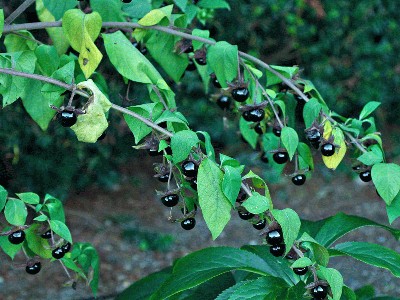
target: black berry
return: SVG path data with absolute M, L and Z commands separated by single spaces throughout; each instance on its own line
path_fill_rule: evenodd
M 327 287 L 325 286 L 319 285 L 315 287 L 311 290 L 311 295 L 317 300 L 321 300 L 325 299 L 328 293 Z
M 260 123 L 257 123 L 255 127 L 254 128 L 255 132 L 260 135 L 264 134 L 263 133 L 263 130 Z
M 133 0 L 122 0 L 123 3 L 129 3 Z
M 255 122 L 259 122 L 263 120 L 265 116 L 265 111 L 262 109 L 254 109 L 252 110 L 246 111 L 242 113 L 243 118 L 247 121 Z
M 203 66 L 207 64 L 206 59 L 205 57 L 198 57 L 200 58 L 195 58 L 196 62 L 200 65 L 204 65 Z
M 292 176 L 292 181 L 295 185 L 299 186 L 304 184 L 306 180 L 306 176 L 303 174 L 298 174 L 293 177 Z
M 316 129 L 311 129 L 306 132 L 306 137 L 308 140 L 309 141 L 313 143 L 314 142 L 319 143 L 321 139 L 321 133 Z
M 106 131 L 104 131 L 97 140 L 98 141 L 99 141 L 103 140 L 106 136 Z
M 50 239 L 51 237 L 51 230 L 50 229 L 45 232 L 46 233 L 41 234 L 41 237 L 44 239 Z
M 188 65 L 186 69 L 186 71 L 192 71 L 196 70 L 196 66 L 193 60 L 191 59 L 189 59 L 189 61 Z
M 194 218 L 188 218 L 184 220 L 181 223 L 181 227 L 186 230 L 190 230 L 194 228 L 196 224 L 196 222 Z
M 240 189 L 239 193 L 237 197 L 236 202 L 240 203 L 244 201 L 247 197 L 247 195 L 245 191 L 241 189 Z
M 212 78 L 212 82 L 214 87 L 216 88 L 220 88 L 222 87 L 216 76 L 214 75 Z
M 197 180 L 196 178 L 192 178 L 194 179 L 190 180 L 190 184 L 191 188 L 197 191 Z
M 62 251 L 63 249 L 64 253 L 67 253 L 71 250 L 72 246 L 70 242 L 68 242 L 62 246 Z
M 60 247 L 57 248 L 52 251 L 52 254 L 53 258 L 58 259 L 62 259 L 60 258 L 64 257 L 65 254 L 62 248 Z
M 57 115 L 57 119 L 60 124 L 64 127 L 69 127 L 73 126 L 76 122 L 77 120 L 77 116 L 75 112 L 73 111 L 64 110 L 64 111 L 59 112 Z
M 190 53 L 194 51 L 194 49 L 192 45 L 191 44 L 188 48 L 187 47 L 183 53 Z
M 32 265 L 27 265 L 25 269 L 28 274 L 34 275 L 38 273 L 41 269 L 41 264 L 40 262 L 36 262 Z
M 369 170 L 362 172 L 359 174 L 360 179 L 364 182 L 368 182 L 372 180 L 371 173 L 371 171 Z
M 148 154 L 153 157 L 162 155 L 163 153 L 158 151 L 158 149 L 147 149 Z
M 266 224 L 266 220 L 264 219 L 263 219 L 259 221 L 255 224 L 253 224 L 253 227 L 258 230 L 263 230 L 261 229 L 265 228 Z
M 278 230 L 272 230 L 267 233 L 266 239 L 267 243 L 271 245 L 275 245 L 282 244 L 283 242 L 283 236 L 282 231 L 277 229 Z
M 172 155 L 172 148 L 169 146 L 164 149 L 167 155 Z
M 224 95 L 220 96 L 217 100 L 217 105 L 222 109 L 229 109 L 231 101 L 231 100 L 228 96 Z
M 251 213 L 247 211 L 238 211 L 238 214 L 241 219 L 245 220 L 249 220 L 249 219 L 253 218 L 254 214 Z
M 168 182 L 169 178 L 169 173 L 165 174 L 164 174 L 158 177 L 158 179 L 159 181 L 164 183 L 167 182 Z M 172 176 L 171 177 L 172 179 Z
M 289 156 L 287 152 L 277 152 L 273 154 L 273 158 L 276 163 L 279 164 L 283 164 L 287 162 L 289 158 Z
M 17 230 L 8 235 L 8 238 L 9 242 L 16 245 L 17 244 L 22 244 L 25 239 L 25 232 L 21 230 Z
M 274 127 L 272 131 L 275 136 L 280 137 L 281 135 L 281 129 L 277 128 Z
M 249 90 L 246 88 L 235 88 L 237 89 L 233 89 L 231 93 L 233 99 L 238 102 L 243 102 L 247 100 L 249 96 Z
M 332 156 L 335 152 L 335 147 L 334 145 L 330 143 L 327 143 L 323 145 L 321 149 L 321 152 L 323 156 L 328 156 L 326 157 Z
M 298 275 L 305 275 L 307 272 L 308 271 L 308 267 L 305 267 L 301 268 L 293 268 L 294 273 Z
M 285 245 L 283 244 L 276 244 L 278 245 L 274 245 L 270 247 L 270 252 L 272 255 L 276 257 L 283 256 L 283 255 L 285 251 Z
M 172 207 L 176 205 L 179 201 L 179 196 L 176 194 L 171 194 L 169 195 L 163 196 L 161 199 L 161 201 L 164 205 L 168 207 Z
M 187 177 L 196 177 L 197 175 L 198 170 L 198 166 L 192 161 L 188 161 L 190 160 L 183 162 L 181 166 L 182 168 L 182 173 Z

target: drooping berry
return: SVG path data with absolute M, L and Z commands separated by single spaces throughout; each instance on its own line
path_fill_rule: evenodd
M 70 242 L 68 242 L 62 246 L 62 251 L 63 249 L 64 253 L 67 253 L 71 250 L 72 246 Z
M 298 174 L 296 175 L 291 179 L 294 184 L 298 186 L 302 185 L 304 184 L 306 180 L 306 176 L 303 174 Z
M 364 182 L 368 182 L 372 180 L 371 171 L 369 170 L 368 170 L 361 172 L 359 175 L 360 179 Z
M 133 0 L 122 0 L 123 3 L 129 3 Z
M 178 204 L 179 200 L 179 196 L 176 194 L 170 194 L 165 196 L 164 195 L 161 199 L 161 201 L 165 206 L 169 207 L 172 207 Z
M 62 248 L 63 247 L 59 247 L 55 249 L 52 252 L 52 254 L 53 258 L 58 259 L 62 259 L 60 258 L 64 257 L 65 254 Z
M 276 244 L 278 245 L 274 245 L 270 246 L 270 252 L 273 256 L 278 257 L 283 256 L 285 251 L 285 245 L 283 244 Z
M 183 53 L 190 53 L 194 51 L 193 45 L 190 45 L 188 48 L 187 47 Z
M 50 229 L 48 230 L 42 234 L 41 235 L 42 238 L 45 239 L 50 239 L 51 237 L 51 231 Z
M 149 155 L 149 156 L 154 157 L 162 155 L 163 153 L 158 151 L 158 149 L 150 148 L 151 149 L 147 149 L 147 151 Z
M 186 230 L 190 230 L 194 228 L 196 224 L 196 220 L 193 218 L 188 218 L 184 220 L 181 223 L 181 227 Z
M 335 151 L 335 147 L 334 145 L 330 143 L 327 143 L 322 146 L 321 151 L 322 155 L 328 157 L 334 155 Z
M 311 129 L 306 132 L 306 137 L 311 144 L 315 149 L 318 149 L 321 141 L 321 134 L 319 130 L 315 129 Z
M 253 227 L 258 230 L 263 230 L 261 229 L 265 228 L 266 224 L 266 220 L 264 219 L 261 220 L 256 223 L 254 225 L 253 223 Z
M 8 239 L 10 243 L 15 244 L 15 245 L 23 243 L 23 242 L 25 239 L 25 232 L 21 230 L 17 230 L 8 235 Z
M 238 211 L 238 214 L 240 218 L 244 220 L 248 220 L 254 217 L 254 214 L 251 213 L 247 211 Z
M 235 88 L 237 89 L 233 89 L 231 93 L 233 99 L 238 102 L 243 102 L 247 100 L 249 96 L 249 90 L 246 88 Z
M 277 152 L 273 154 L 273 158 L 276 163 L 278 164 L 282 164 L 286 163 L 289 159 L 289 156 L 287 152 Z
M 294 273 L 298 275 L 305 275 L 307 272 L 308 271 L 308 267 L 305 267 L 301 268 L 293 268 Z
M 197 57 L 199 58 L 195 58 L 195 59 L 198 64 L 203 66 L 207 64 L 206 57 Z
M 231 101 L 230 97 L 226 96 L 227 95 L 224 95 L 220 96 L 217 100 L 217 105 L 222 109 L 229 109 L 231 102 Z
M 242 116 L 246 121 L 255 122 L 259 122 L 263 120 L 265 116 L 265 112 L 263 109 L 259 108 L 260 109 L 255 109 L 243 112 Z
M 259 123 L 258 122 L 254 128 L 255 132 L 260 135 L 264 134 L 263 133 L 263 130 L 261 124 Z
M 64 127 L 69 127 L 73 126 L 76 122 L 77 120 L 77 116 L 75 112 L 74 111 L 64 110 L 57 113 L 57 119 L 60 124 Z
M 212 77 L 211 75 L 212 79 L 212 82 L 214 87 L 216 88 L 220 88 L 222 87 L 220 83 L 215 75 L 215 73 Z
M 167 174 L 164 174 L 158 177 L 158 179 L 159 181 L 164 183 L 168 182 L 169 178 L 169 173 L 165 173 Z M 172 174 L 171 177 L 172 179 Z
M 267 243 L 271 245 L 275 245 L 282 244 L 283 242 L 283 235 L 281 230 L 277 229 L 273 230 L 272 230 L 267 233 L 266 238 Z
M 187 160 L 188 161 L 184 161 L 181 166 L 182 168 L 182 173 L 187 177 L 195 177 L 197 176 L 198 168 L 197 163 L 196 165 L 193 161 Z
M 311 295 L 317 300 L 321 300 L 325 299 L 328 293 L 328 290 L 326 286 L 319 285 L 315 287 L 311 290 Z
M 280 137 L 281 135 L 281 129 L 274 127 L 272 131 L 275 136 Z
M 34 275 L 38 273 L 41 269 L 41 264 L 40 262 L 36 262 L 32 265 L 27 265 L 25 269 L 28 274 Z
M 186 71 L 192 71 L 196 70 L 196 66 L 193 60 L 191 59 L 189 59 L 188 65 L 186 69 Z

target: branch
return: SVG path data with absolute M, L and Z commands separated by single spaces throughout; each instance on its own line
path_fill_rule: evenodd
M 34 0 L 25 0 L 21 5 L 6 18 L 4 22 L 5 24 L 9 24 L 11 23 L 20 15 L 32 4 L 36 1 Z

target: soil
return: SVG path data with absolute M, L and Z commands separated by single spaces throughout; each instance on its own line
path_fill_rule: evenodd
M 164 185 L 151 176 L 152 162 L 150 158 L 142 158 L 139 163 L 128 165 L 128 171 L 121 178 L 121 186 L 115 186 L 113 191 L 105 191 L 99 188 L 93 187 L 79 194 L 71 195 L 66 204 L 65 209 L 69 225 L 75 242 L 90 242 L 95 246 L 101 256 L 101 276 L 98 296 L 113 295 L 127 287 L 133 282 L 150 273 L 170 265 L 175 259 L 198 249 L 211 246 L 224 245 L 239 247 L 245 244 L 258 244 L 262 243 L 257 231 L 248 223 L 242 220 L 234 213 L 231 221 L 218 239 L 213 241 L 201 216 L 197 216 L 197 226 L 191 231 L 184 231 L 179 224 L 167 221 L 170 211 L 160 204 L 154 189 L 162 190 Z M 277 208 L 291 207 L 298 212 L 301 218 L 315 220 L 327 217 L 339 212 L 363 216 L 379 222 L 387 224 L 387 220 L 384 203 L 378 197 L 372 183 L 363 183 L 358 178 L 342 172 L 332 173 L 319 164 L 312 178 L 304 186 L 298 187 L 293 185 L 289 178 L 285 178 L 278 184 L 270 185 L 272 197 Z M 25 260 L 22 255 L 17 255 L 13 263 L 4 254 L 0 254 L 0 300 L 31 299 L 90 299 L 92 296 L 88 287 L 81 282 L 74 291 L 71 287 L 62 287 L 68 278 L 58 263 L 43 262 L 42 272 L 35 276 L 27 275 L 21 266 Z M 395 296 L 400 295 L 400 279 L 393 277 L 390 272 L 366 265 L 352 259 L 332 258 L 330 265 L 340 270 L 345 278 L 345 284 L 355 289 L 370 283 L 375 286 L 379 295 L 385 294 Z M 384 230 L 371 227 L 357 230 L 339 241 L 352 240 L 374 242 L 400 251 L 400 244 Z M 400 223 L 396 221 L 392 226 L 399 227 Z M 173 211 L 174 215 L 178 217 L 179 211 Z

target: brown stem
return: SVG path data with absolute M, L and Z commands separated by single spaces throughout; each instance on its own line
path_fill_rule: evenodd
M 4 22 L 5 24 L 9 24 L 11 23 L 20 15 L 32 4 L 36 1 L 34 0 L 26 0 L 14 11 L 6 18 Z

